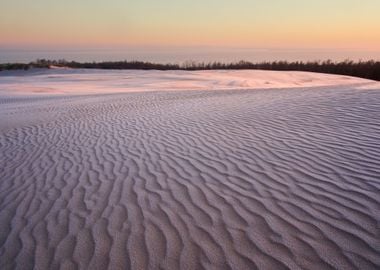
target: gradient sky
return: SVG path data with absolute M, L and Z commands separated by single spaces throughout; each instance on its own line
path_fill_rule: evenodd
M 0 46 L 43 46 L 47 47 L 116 46 L 210 46 L 254 48 L 339 48 L 373 50 L 380 50 L 380 0 L 374 0 L 243 0 L 63 0 L 0 0 Z

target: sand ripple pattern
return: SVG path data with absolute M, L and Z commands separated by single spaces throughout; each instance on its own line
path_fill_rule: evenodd
M 122 94 L 55 97 L 0 98 L 0 123 L 12 119 L 0 133 L 0 269 L 380 269 L 380 90 L 357 90 L 347 87 L 295 89 L 132 93 Z

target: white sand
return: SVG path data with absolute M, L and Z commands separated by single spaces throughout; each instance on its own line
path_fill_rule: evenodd
M 230 71 L 140 71 L 132 70 L 116 71 L 75 69 L 62 69 L 38 70 L 30 71 L 13 71 L 0 73 L 0 94 L 27 94 L 31 93 L 38 94 L 73 94 L 108 93 L 180 90 L 226 90 L 230 89 L 279 88 L 312 87 L 320 86 L 361 84 L 366 87 L 379 88 L 380 83 L 358 78 L 307 72 L 287 72 L 252 70 Z
M 373 82 L 356 78 L 299 72 L 231 71 L 195 72 L 47 70 L 30 72 L 0 73 L 0 269 L 276 269 L 380 269 L 380 88 Z

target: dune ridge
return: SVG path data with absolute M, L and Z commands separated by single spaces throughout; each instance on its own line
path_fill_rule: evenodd
M 380 265 L 379 225 L 380 217 L 380 91 L 372 89 L 358 89 L 353 85 L 309 87 L 311 88 L 201 91 L 171 91 L 49 96 L 32 95 L 0 96 L 0 269 L 378 269 Z
M 365 79 L 339 75 L 294 71 L 235 70 L 188 71 L 126 70 L 67 69 L 37 69 L 25 71 L 6 71 L 0 72 L 0 95 L 46 95 L 65 95 L 136 92 L 161 91 L 216 90 L 249 89 L 264 89 L 294 88 L 345 85 L 356 86 L 364 88 L 380 88 L 380 83 Z

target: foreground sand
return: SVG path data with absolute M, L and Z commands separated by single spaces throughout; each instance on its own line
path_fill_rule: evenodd
M 191 81 L 204 90 L 184 91 L 186 83 L 165 88 L 173 91 L 143 92 L 150 87 L 126 90 L 125 86 L 111 94 L 101 93 L 117 88 L 114 84 L 107 89 L 105 79 L 93 94 L 91 79 L 64 72 L 49 80 L 50 72 L 31 76 L 27 74 L 0 78 L 0 269 L 281 269 L 380 269 L 380 88 L 368 81 L 344 77 L 301 73 L 261 73 L 260 78 L 270 77 L 278 89 L 246 89 L 238 83 L 236 89 L 216 91 L 220 74 L 210 72 L 202 77 L 212 77 L 213 91 L 207 91 L 203 80 Z M 116 78 L 127 74 L 136 78 L 143 73 L 105 73 Z M 246 72 L 247 79 L 252 84 L 257 73 Z M 44 95 L 37 91 L 39 83 L 45 87 Z M 223 87 L 233 80 L 224 78 Z M 289 85 L 280 82 L 287 77 Z M 11 89 L 21 89 L 16 95 Z

